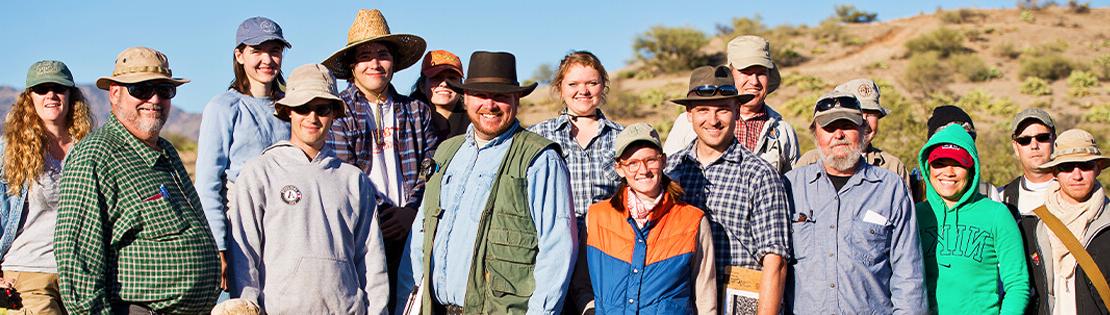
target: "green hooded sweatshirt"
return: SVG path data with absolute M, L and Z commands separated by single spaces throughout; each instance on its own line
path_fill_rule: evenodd
M 1005 205 L 991 200 L 976 191 L 980 180 L 980 162 L 974 141 L 963 127 L 955 125 L 943 128 L 933 135 L 919 153 L 919 166 L 925 175 L 926 201 L 915 204 L 925 259 L 926 281 L 931 309 L 937 314 L 1022 314 L 1029 299 L 1029 285 L 1022 239 L 1016 223 Z M 927 157 L 932 148 L 941 144 L 953 144 L 967 150 L 974 160 L 974 170 L 969 170 L 970 179 L 962 196 L 950 209 L 928 179 L 930 172 Z

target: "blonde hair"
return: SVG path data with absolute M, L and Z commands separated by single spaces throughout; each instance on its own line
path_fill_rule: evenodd
M 27 182 L 36 179 L 44 170 L 46 150 L 45 144 L 47 137 L 44 125 L 36 111 L 30 93 L 30 88 L 26 88 L 17 98 L 5 120 L 3 135 L 6 147 L 3 153 L 3 177 L 9 185 L 6 194 L 11 195 L 19 194 Z M 70 109 L 66 116 L 66 131 L 75 142 L 86 136 L 91 131 L 93 123 L 92 116 L 89 108 L 82 93 L 79 89 L 71 87 L 68 99 Z
M 561 61 L 555 77 L 551 83 L 552 90 L 557 97 L 562 91 L 561 85 L 566 75 L 570 71 L 571 66 L 578 65 L 591 68 L 597 71 L 599 75 L 603 89 L 600 96 L 602 104 L 606 102 L 606 96 L 610 87 L 610 82 L 607 72 L 597 57 L 589 51 L 572 51 L 565 56 Z

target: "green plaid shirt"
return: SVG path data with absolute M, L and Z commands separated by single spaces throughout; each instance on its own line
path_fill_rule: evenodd
M 220 272 L 216 246 L 201 209 L 198 197 L 174 147 L 164 139 L 158 139 L 161 151 L 154 150 L 130 134 L 114 116 L 110 115 L 107 123 L 79 142 L 69 154 L 63 168 L 55 242 L 55 250 L 60 278 L 60 292 L 67 311 L 73 314 L 112 314 L 112 304 L 126 303 L 141 304 L 160 313 L 175 314 L 198 314 L 210 312 L 219 294 L 218 277 Z

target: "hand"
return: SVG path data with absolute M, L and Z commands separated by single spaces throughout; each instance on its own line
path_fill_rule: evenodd
M 228 265 L 226 257 L 226 251 L 219 251 L 220 267 L 220 283 L 219 285 L 221 289 L 225 291 L 229 291 L 228 282 Z
M 417 210 L 409 207 L 389 207 L 379 212 L 380 226 L 383 237 L 387 240 L 403 240 L 407 235 L 412 226 Z

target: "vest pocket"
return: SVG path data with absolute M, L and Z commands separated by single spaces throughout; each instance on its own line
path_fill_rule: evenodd
M 518 296 L 530 296 L 534 289 L 534 282 L 533 273 L 535 260 L 537 252 L 535 236 L 526 234 L 516 231 L 494 229 L 489 232 L 489 240 L 486 260 L 489 285 L 494 294 L 500 296 L 506 294 Z

